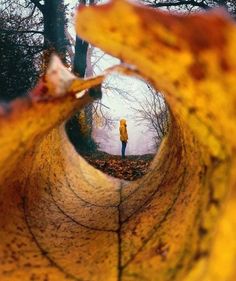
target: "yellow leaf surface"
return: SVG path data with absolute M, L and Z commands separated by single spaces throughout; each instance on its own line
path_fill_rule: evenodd
M 137 67 L 135 71 L 164 93 L 170 108 L 172 121 L 170 131 L 152 164 L 151 170 L 143 178 L 131 183 L 111 178 L 90 166 L 75 152 L 64 131 L 63 123 L 74 111 L 92 100 L 87 93 L 75 95 L 84 89 L 101 83 L 102 76 L 86 81 L 76 79 L 57 63 L 52 65 L 48 72 L 30 96 L 0 107 L 0 275 L 0 281 L 36 280 L 43 281 L 73 280 L 94 281 L 199 281 L 235 281 L 236 247 L 236 199 L 235 184 L 236 176 L 235 153 L 236 113 L 235 109 L 236 99 L 235 83 L 236 61 L 235 55 L 236 36 L 234 23 L 220 12 L 216 12 L 187 16 L 172 15 L 139 6 L 119 0 L 101 6 L 80 9 L 76 27 L 78 34 L 93 44 Z
M 148 80 L 159 90 L 163 92 L 172 113 L 172 128 L 159 156 L 159 161 L 167 162 L 171 156 L 166 153 L 174 146 L 176 150 L 182 147 L 182 151 L 173 157 L 172 164 L 177 157 L 177 163 L 172 169 L 166 165 L 162 169 L 167 185 L 171 185 L 172 193 L 179 189 L 178 170 L 182 167 L 181 175 L 187 174 L 181 185 L 182 189 L 171 212 L 165 220 L 166 226 L 162 224 L 160 232 L 156 230 L 149 242 L 138 245 L 137 239 L 130 234 L 129 239 L 136 240 L 133 258 L 124 258 L 132 247 L 124 248 L 122 262 L 122 280 L 235 280 L 236 248 L 236 207 L 235 188 L 236 170 L 235 166 L 236 108 L 236 25 L 223 10 L 185 16 L 181 15 L 172 15 L 156 10 L 135 5 L 125 1 L 115 0 L 103 7 L 81 8 L 78 13 L 76 29 L 80 36 L 109 53 L 137 67 L 137 72 Z M 158 213 L 157 217 L 162 217 L 160 212 L 150 208 L 150 213 L 143 219 L 141 228 L 146 228 L 153 213 Z M 157 253 L 164 253 L 161 261 L 156 253 L 152 248 L 158 247 L 158 240 L 161 246 Z M 153 198 L 152 202 L 158 201 L 159 208 L 167 203 L 159 198 Z M 124 233 L 121 244 L 125 245 L 127 237 Z M 136 232 L 139 239 L 146 236 L 141 232 Z M 165 184 L 157 187 L 165 193 Z M 172 175 L 176 180 L 171 182 L 167 174 Z

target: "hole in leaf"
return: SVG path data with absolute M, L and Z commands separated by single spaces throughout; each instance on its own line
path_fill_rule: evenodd
M 126 76 L 115 73 L 107 77 L 102 86 L 102 98 L 89 105 L 83 110 L 75 114 L 66 124 L 66 128 L 69 138 L 76 149 L 92 166 L 111 176 L 125 180 L 132 181 L 142 177 L 148 172 L 151 163 L 165 135 L 167 134 L 169 125 L 169 117 L 168 108 L 162 95 L 145 82 L 136 78 Z

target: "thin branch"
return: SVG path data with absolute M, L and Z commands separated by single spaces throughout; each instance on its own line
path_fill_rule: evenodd
M 15 34 L 22 33 L 20 34 L 28 33 L 43 34 L 45 33 L 43 31 L 33 30 L 10 30 L 0 29 L 0 33 L 4 33 L 13 34 L 17 33 Z
M 45 10 L 44 8 L 44 5 L 40 4 L 40 1 L 38 0 L 30 0 L 43 14 Z
M 159 2 L 152 3 L 148 3 L 147 6 L 155 8 L 166 7 L 171 7 L 183 5 L 190 5 L 198 7 L 205 9 L 209 9 L 210 8 L 207 4 L 202 1 L 203 2 L 187 1 L 177 1 L 179 2 L 174 2 L 158 3 Z

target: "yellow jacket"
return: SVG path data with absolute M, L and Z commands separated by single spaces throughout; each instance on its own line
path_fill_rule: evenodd
M 120 122 L 120 129 L 119 127 L 120 133 L 120 140 L 126 142 L 127 142 L 128 138 L 127 128 L 126 121 L 125 119 L 121 119 Z

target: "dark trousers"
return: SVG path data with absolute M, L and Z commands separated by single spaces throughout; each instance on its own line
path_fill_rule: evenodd
M 122 141 L 122 148 L 121 152 L 122 154 L 122 158 L 125 158 L 125 152 L 127 144 L 127 142 L 123 141 Z

